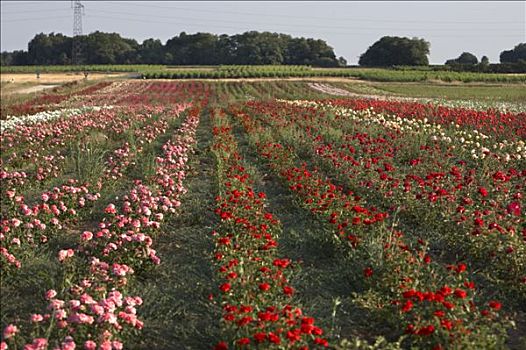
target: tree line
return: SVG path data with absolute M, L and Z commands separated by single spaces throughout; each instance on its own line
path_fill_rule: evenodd
M 204 33 L 188 34 L 183 32 L 168 40 L 164 46 L 160 39 L 147 39 L 140 43 L 133 39 L 123 38 L 117 33 L 108 33 L 97 31 L 90 34 L 77 37 L 81 47 L 81 64 L 151 64 L 184 65 L 273 65 L 281 64 L 290 65 L 308 65 L 324 67 L 346 66 L 346 60 L 342 57 L 336 58 L 334 51 L 324 40 L 309 38 L 297 38 L 286 34 L 251 31 L 234 35 Z M 65 65 L 72 64 L 72 54 L 73 38 L 59 33 L 39 33 L 29 42 L 27 51 L 21 50 L 1 53 L 1 65 Z
M 336 58 L 333 48 L 323 40 L 310 38 L 299 38 L 279 33 L 250 31 L 234 35 L 203 33 L 189 34 L 182 32 L 170 39 L 164 44 L 158 39 L 147 39 L 140 43 L 133 39 L 123 38 L 117 33 L 108 33 L 98 31 L 77 38 L 82 49 L 82 61 L 77 64 L 95 65 L 102 64 L 153 64 L 176 65 L 306 65 L 324 67 L 345 67 L 347 63 L 343 57 Z M 367 67 L 429 66 L 430 43 L 422 38 L 413 38 L 390 36 L 384 36 L 374 43 L 360 56 L 359 65 Z M 59 33 L 39 33 L 29 42 L 27 51 L 21 50 L 1 53 L 1 65 L 71 65 L 73 38 Z M 448 60 L 439 69 L 462 71 L 513 73 L 526 72 L 526 43 L 520 43 L 512 49 L 500 53 L 500 64 L 490 64 L 487 57 L 483 56 L 479 64 L 477 57 L 466 51 L 457 58 Z

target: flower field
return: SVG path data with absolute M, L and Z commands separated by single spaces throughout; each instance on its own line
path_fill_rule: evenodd
M 236 82 L 123 80 L 105 81 L 65 93 L 47 93 L 25 101 L 2 106 L 0 179 L 1 349 L 217 349 L 525 349 L 526 340 L 526 111 L 519 107 L 498 109 L 479 101 L 473 106 L 438 100 L 366 98 L 329 85 L 296 81 Z

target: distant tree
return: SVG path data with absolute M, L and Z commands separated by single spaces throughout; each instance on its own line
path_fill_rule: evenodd
M 137 62 L 137 52 L 139 45 L 135 40 L 122 38 L 118 33 L 106 33 L 97 31 L 81 38 L 84 48 L 84 56 L 88 64 L 131 64 Z
M 503 51 L 502 51 L 500 55 L 500 62 L 503 63 L 512 63 L 519 62 L 519 60 L 522 60 L 526 61 L 526 43 L 521 43 L 517 45 L 511 50 Z
M 245 33 L 232 36 L 232 43 L 235 48 L 234 57 L 234 63 L 243 65 L 248 64 L 265 65 L 284 64 L 284 53 L 285 43 L 280 35 L 281 34 L 266 32 L 260 33 L 256 31 L 245 32 Z
M 165 52 L 171 56 L 171 60 L 165 63 L 176 65 L 205 65 L 216 64 L 218 58 L 217 53 L 218 39 L 217 35 L 206 33 L 187 34 L 183 31 L 178 35 L 168 40 L 165 46 Z
M 155 64 L 164 63 L 164 58 L 163 45 L 160 39 L 145 39 L 138 49 L 137 56 L 138 63 L 145 64 Z
M 476 56 L 468 52 L 463 52 L 458 58 L 454 59 L 447 60 L 445 63 L 446 65 L 463 64 L 469 64 L 473 65 L 478 63 L 478 60 Z
M 423 39 L 415 38 L 410 39 L 405 37 L 395 37 L 385 36 L 369 47 L 367 51 L 360 56 L 359 64 L 363 66 L 378 66 L 383 67 L 401 65 L 420 66 L 429 64 L 428 59 L 430 44 Z
M 57 34 L 53 33 L 48 34 L 40 33 L 35 36 L 28 44 L 28 60 L 30 64 L 39 65 L 48 65 L 65 64 L 70 62 L 72 47 L 72 39 L 60 33 Z
M 333 48 L 328 45 L 325 41 L 312 39 L 298 38 L 293 38 L 288 41 L 285 55 L 286 57 L 285 64 L 306 65 L 320 65 L 332 67 L 340 65 L 334 53 Z
M 481 65 L 485 66 L 489 66 L 490 62 L 489 63 L 489 58 L 486 56 L 482 56 L 481 59 L 480 64 L 481 62 Z
M 342 67 L 348 66 L 347 65 L 347 60 L 342 56 L 341 55 L 338 59 L 338 65 Z

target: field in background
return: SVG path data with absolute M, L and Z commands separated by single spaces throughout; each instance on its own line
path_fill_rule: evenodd
M 151 65 L 93 65 L 89 66 L 13 66 L 1 67 L 1 73 L 33 73 L 37 71 L 44 72 L 70 72 L 79 71 L 102 72 L 126 72 L 135 73 L 140 77 L 148 79 L 218 79 L 255 78 L 316 77 L 346 77 L 374 81 L 408 82 L 429 81 L 462 82 L 489 82 L 526 83 L 526 74 L 475 73 L 432 70 L 408 69 L 404 70 L 390 69 L 366 68 L 314 68 L 307 66 L 222 66 L 186 67 Z

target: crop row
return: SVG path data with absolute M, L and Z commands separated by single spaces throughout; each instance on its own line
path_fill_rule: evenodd
M 315 320 L 303 314 L 301 307 L 294 302 L 294 290 L 289 281 L 293 266 L 290 259 L 277 257 L 277 238 L 281 230 L 280 222 L 265 209 L 266 194 L 261 192 L 256 193 L 252 187 L 253 181 L 243 166 L 228 118 L 222 112 L 216 111 L 214 119 L 214 142 L 213 147 L 217 160 L 220 194 L 216 199 L 216 213 L 220 219 L 220 226 L 214 232 L 216 243 L 215 257 L 218 267 L 218 273 L 222 282 L 220 286 L 223 315 L 221 326 L 224 341 L 218 343 L 214 349 L 227 349 L 231 346 L 242 348 L 251 344 L 268 349 L 305 349 L 311 346 L 328 346 L 327 340 L 322 338 L 323 330 L 315 325 Z

